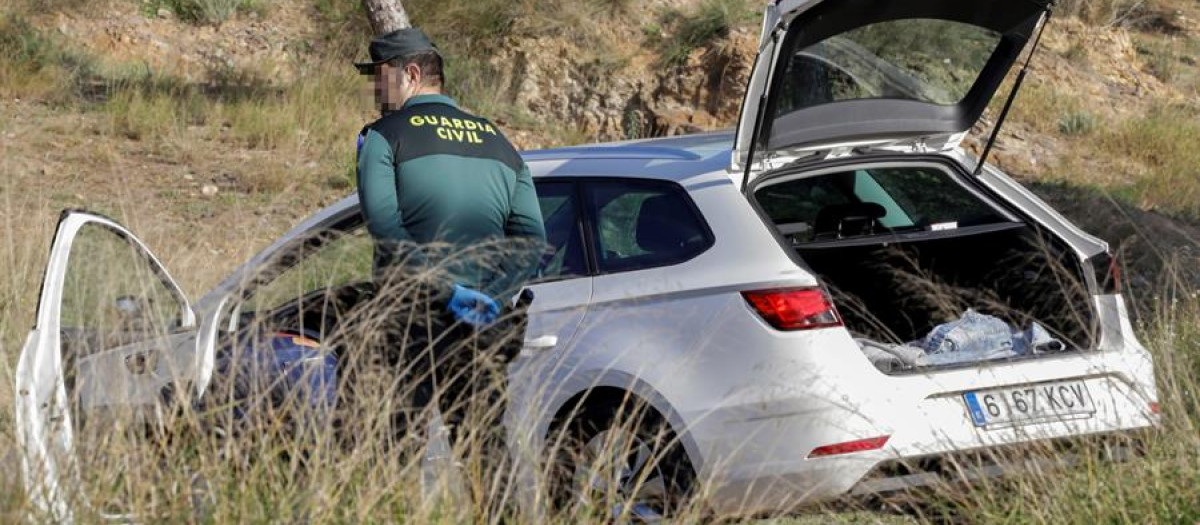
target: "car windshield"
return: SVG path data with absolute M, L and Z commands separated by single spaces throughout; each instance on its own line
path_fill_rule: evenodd
M 373 244 L 364 227 L 360 226 L 350 231 L 331 230 L 318 233 L 322 241 L 302 251 L 299 258 L 287 259 L 285 264 L 286 270 L 280 268 L 272 269 L 278 273 L 252 291 L 242 307 L 244 312 L 273 310 L 296 302 L 307 295 L 320 290 L 332 289 L 354 283 L 371 282 L 372 276 Z
M 790 57 L 775 101 L 775 115 L 780 116 L 802 109 L 828 103 L 860 99 L 902 99 L 942 105 L 956 105 L 965 98 L 1001 41 L 1001 33 L 970 24 L 936 19 L 905 19 L 876 23 L 851 30 L 802 48 L 790 50 L 783 55 Z M 802 45 L 798 39 L 792 46 Z
M 1008 222 L 1006 218 L 940 169 L 929 167 L 904 167 L 863 169 L 801 178 L 767 186 L 757 191 L 755 197 L 762 209 L 786 236 L 796 243 L 842 239 L 888 233 L 923 231 L 937 231 Z

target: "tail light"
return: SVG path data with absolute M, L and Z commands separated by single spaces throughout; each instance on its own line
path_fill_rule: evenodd
M 832 302 L 821 289 L 814 288 L 798 288 L 742 292 L 744 297 L 763 319 L 776 329 L 784 331 L 795 331 L 829 327 L 842 326 L 842 321 Z
M 822 446 L 812 449 L 807 458 L 812 458 L 839 455 L 880 449 L 884 447 L 890 438 L 890 436 L 882 436 L 871 438 Z
M 1111 285 L 1112 293 L 1117 294 L 1122 293 L 1122 281 L 1123 275 L 1119 257 L 1115 256 L 1111 256 L 1110 259 L 1109 270 L 1108 274 L 1112 284 Z
M 1102 294 L 1120 294 L 1122 290 L 1122 270 L 1117 256 L 1107 253 L 1094 256 L 1091 261 L 1098 286 Z

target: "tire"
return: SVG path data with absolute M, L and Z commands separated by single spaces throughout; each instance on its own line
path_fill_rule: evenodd
M 688 504 L 695 481 L 695 474 L 684 448 L 675 433 L 661 416 L 643 403 L 624 403 L 620 406 L 606 405 L 583 407 L 575 416 L 552 432 L 548 440 L 550 461 L 549 482 L 551 501 L 557 513 L 580 513 L 608 516 L 616 522 L 653 523 L 678 514 Z

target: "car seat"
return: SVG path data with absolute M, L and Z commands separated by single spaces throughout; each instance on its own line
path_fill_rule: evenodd
M 872 234 L 879 220 L 887 215 L 887 211 L 882 205 L 871 202 L 852 203 L 829 205 L 821 208 L 816 217 L 814 227 L 814 240 L 827 240 L 866 235 Z
M 683 253 L 690 252 L 689 246 L 705 242 L 705 233 L 686 202 L 677 195 L 668 194 L 651 197 L 644 200 L 640 207 L 636 225 L 635 242 L 646 254 L 638 257 L 639 262 L 645 259 L 655 262 L 668 262 L 676 259 Z

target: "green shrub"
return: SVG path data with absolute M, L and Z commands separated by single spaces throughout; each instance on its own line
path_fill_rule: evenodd
M 148 12 L 155 12 L 162 7 L 168 9 L 181 19 L 199 23 L 209 23 L 218 24 L 231 18 L 240 12 L 260 12 L 266 9 L 268 0 L 155 0 L 145 5 Z
M 663 63 L 670 65 L 679 65 L 685 63 L 692 52 L 728 35 L 732 29 L 750 20 L 753 14 L 745 0 L 704 0 L 694 11 L 687 13 L 671 10 L 662 12 L 659 23 L 667 32 L 667 36 L 657 43 Z
M 1124 22 L 1144 4 L 1145 0 L 1060 0 L 1055 12 L 1068 16 L 1072 16 L 1096 25 L 1114 25 Z
M 89 75 L 93 67 L 92 61 L 81 55 L 68 51 L 54 40 L 46 37 L 22 17 L 12 14 L 0 14 L 0 96 L 11 97 L 22 97 L 59 102 L 66 101 L 76 94 L 80 79 Z
M 1059 132 L 1064 135 L 1071 136 L 1084 136 L 1089 135 L 1096 129 L 1097 119 L 1095 115 L 1087 112 L 1077 111 L 1073 111 L 1068 113 L 1059 120 Z

